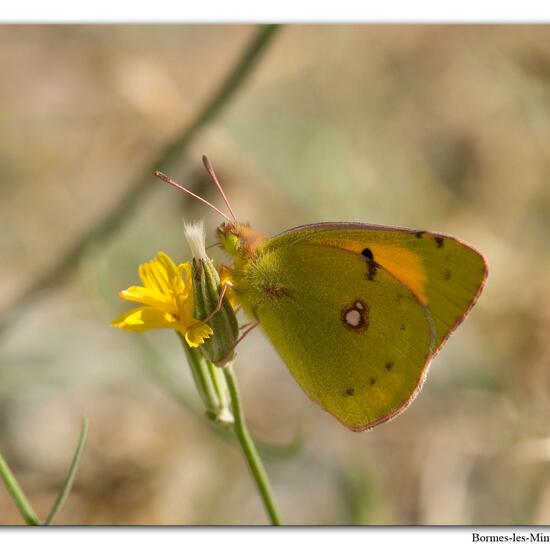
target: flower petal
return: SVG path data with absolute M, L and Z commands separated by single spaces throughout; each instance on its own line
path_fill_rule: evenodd
M 200 345 L 214 333 L 212 329 L 208 324 L 198 321 L 191 325 L 187 330 L 184 335 L 186 340 L 190 347 L 197 347 Z
M 159 252 L 155 258 L 139 266 L 139 273 L 143 286 L 132 286 L 120 292 L 119 296 L 125 300 L 139 303 L 143 305 L 126 312 L 112 322 L 113 326 L 129 331 L 141 332 L 158 328 L 170 328 L 176 330 L 185 336 L 186 340 L 190 346 L 197 347 L 213 334 L 213 330 L 205 323 L 197 320 L 193 317 L 193 304 L 192 271 L 190 262 L 178 265 L 165 253 Z
M 192 270 L 190 262 L 186 262 L 178 265 L 177 269 L 178 273 L 179 289 L 179 295 L 186 299 L 192 289 L 192 285 L 191 281 L 192 275 Z
M 146 306 L 141 306 L 128 311 L 124 313 L 112 321 L 112 326 L 128 331 L 142 332 L 154 329 L 167 328 L 175 328 L 177 322 L 175 318 L 168 313 Z
M 176 269 L 175 263 L 163 252 L 159 252 L 154 259 L 146 263 L 140 265 L 139 270 L 140 277 L 144 286 L 161 294 L 170 294 L 171 286 L 170 282 Z
M 163 252 L 159 252 L 157 256 L 156 263 L 156 267 L 161 274 L 161 276 L 167 287 L 168 288 L 173 290 L 175 282 L 179 279 L 179 272 L 177 267 L 173 260 L 169 256 Z
M 185 324 L 186 328 L 196 322 L 193 317 L 194 307 L 194 296 L 192 290 L 192 285 L 191 280 L 192 274 L 190 262 L 177 266 L 178 272 L 178 284 L 174 296 L 177 306 L 177 314 L 179 319 Z
M 138 269 L 139 275 L 143 285 L 146 288 L 160 292 L 160 289 L 159 289 L 155 279 L 152 276 L 150 266 L 151 261 L 146 263 L 141 264 Z
M 119 297 L 125 300 L 141 303 L 152 307 L 160 309 L 168 313 L 175 314 L 178 312 L 173 300 L 169 296 L 163 295 L 153 289 L 137 286 L 133 286 L 120 292 Z

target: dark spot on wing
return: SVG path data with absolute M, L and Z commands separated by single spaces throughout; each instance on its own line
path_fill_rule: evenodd
M 366 278 L 370 281 L 374 281 L 377 271 L 377 265 L 373 260 L 369 260 L 367 259 L 368 270 L 366 276 Z
M 370 385 L 373 386 L 376 382 L 376 378 L 371 378 L 370 381 Z
M 343 395 L 346 397 L 354 396 L 355 392 L 355 389 L 353 388 L 347 388 L 343 391 Z
M 390 361 L 385 364 L 385 367 L 388 372 L 389 371 L 393 368 L 394 364 L 393 361 Z
M 415 233 L 416 238 L 420 239 L 421 238 L 422 238 L 425 233 L 425 231 L 419 231 Z
M 441 237 L 434 237 L 435 243 L 436 241 L 437 248 L 442 248 L 444 245 L 444 239 Z
M 401 323 L 400 326 L 400 330 L 403 331 L 407 328 L 406 327 L 405 323 Z
M 401 312 L 401 316 L 400 317 L 403 321 L 407 320 L 406 315 L 407 314 L 403 311 L 408 301 L 407 297 L 401 294 L 397 294 L 395 301 L 395 309 L 400 312 Z
M 374 281 L 377 271 L 377 265 L 374 260 L 373 251 L 369 248 L 364 248 L 360 254 L 366 259 L 367 265 L 368 270 L 366 274 L 366 278 L 371 281 Z
M 449 280 L 450 280 L 452 276 L 452 272 L 448 269 L 446 269 L 444 275 L 444 279 L 448 281 Z
M 375 259 L 374 258 L 371 249 L 367 248 L 365 248 L 361 253 L 363 256 L 371 260 Z

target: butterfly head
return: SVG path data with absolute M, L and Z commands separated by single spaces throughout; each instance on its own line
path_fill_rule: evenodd
M 217 230 L 218 237 L 223 248 L 234 258 L 246 261 L 256 257 L 261 246 L 267 239 L 265 235 L 251 228 L 249 225 L 238 222 L 229 221 L 221 224 Z
M 245 263 L 257 257 L 259 250 L 263 243 L 267 240 L 267 236 L 251 228 L 249 224 L 245 224 L 238 222 L 235 214 L 215 173 L 211 163 L 206 156 L 203 156 L 203 163 L 207 171 L 222 197 L 230 215 L 228 215 L 202 197 L 194 193 L 185 187 L 179 184 L 163 173 L 158 171 L 154 172 L 156 176 L 163 181 L 181 190 L 199 200 L 208 206 L 227 220 L 218 227 L 217 233 L 222 247 L 235 259 L 236 263 Z

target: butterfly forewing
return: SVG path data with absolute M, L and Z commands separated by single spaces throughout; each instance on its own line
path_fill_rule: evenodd
M 408 287 L 429 310 L 435 329 L 434 354 L 439 350 L 446 339 L 464 318 L 475 303 L 485 283 L 488 267 L 486 259 L 470 245 L 447 235 L 425 231 L 356 223 L 323 223 L 297 227 L 272 239 L 269 243 L 271 249 L 285 248 L 297 243 L 316 244 L 344 249 L 360 254 L 367 249 L 375 262 L 383 267 Z

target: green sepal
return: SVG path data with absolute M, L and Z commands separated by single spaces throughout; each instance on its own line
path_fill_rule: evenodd
M 228 300 L 225 296 L 220 309 L 207 323 L 213 329 L 213 335 L 200 346 L 201 351 L 208 360 L 221 365 L 231 361 L 234 356 L 234 349 L 238 336 L 238 323 L 233 309 Z M 194 258 L 192 267 L 194 296 L 194 317 L 199 320 L 204 320 L 215 311 L 222 290 L 218 272 L 209 258 Z
M 229 426 L 233 424 L 234 420 L 230 406 L 230 398 L 228 388 L 222 370 L 206 359 L 198 348 L 191 348 L 187 343 L 184 337 L 178 333 L 186 354 L 193 378 L 196 387 L 205 407 L 206 416 L 210 419 L 224 426 Z

